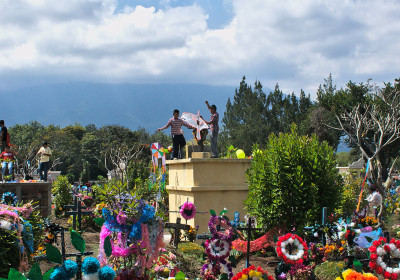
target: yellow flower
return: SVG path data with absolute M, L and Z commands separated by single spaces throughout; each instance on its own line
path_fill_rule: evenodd
M 63 210 L 63 209 L 60 205 L 59 210 Z
M 341 246 L 339 249 L 340 252 L 344 250 L 343 246 L 342 248 Z
M 345 241 L 343 240 L 340 242 L 343 244 L 345 244 Z
M 352 270 L 350 269 L 348 269 L 342 272 L 342 274 L 344 279 L 346 279 L 347 276 L 351 273 L 352 273 Z

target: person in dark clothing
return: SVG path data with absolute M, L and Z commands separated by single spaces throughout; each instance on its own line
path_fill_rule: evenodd
M 8 132 L 4 122 L 4 120 L 0 120 L 0 125 L 1 129 L 0 133 L 1 147 L 1 152 L 5 151 L 6 145 L 7 147 L 7 136 Z

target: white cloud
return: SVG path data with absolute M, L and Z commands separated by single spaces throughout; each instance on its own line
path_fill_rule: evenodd
M 26 75 L 31 71 L 33 75 L 53 76 L 58 79 L 118 82 L 153 83 L 201 83 L 238 85 L 244 74 L 252 84 L 256 78 L 265 86 L 273 87 L 277 82 L 285 93 L 299 93 L 301 88 L 312 94 L 331 72 L 338 87 L 344 86 L 348 80 L 364 83 L 369 77 L 378 82 L 391 81 L 399 75 L 400 63 L 397 53 L 400 46 L 400 22 L 398 18 L 400 7 L 395 0 L 378 1 L 370 0 L 341 0 L 337 1 L 307 0 L 300 1 L 294 0 L 231 0 L 234 18 L 221 29 L 210 29 L 207 25 L 209 13 L 197 4 L 159 9 L 154 7 L 126 7 L 122 12 L 116 13 L 117 2 L 112 0 L 6 0 L 0 2 L 0 70 L 1 75 L 16 75 L 20 72 Z

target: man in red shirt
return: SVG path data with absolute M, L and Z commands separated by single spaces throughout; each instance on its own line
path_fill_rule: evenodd
M 8 175 L 9 175 L 13 174 L 13 166 L 14 156 L 12 151 L 11 151 L 9 146 L 6 146 L 4 151 L 0 154 L 0 158 L 2 159 L 2 175 L 5 176 L 7 175 L 6 173 L 6 169 L 8 165 Z

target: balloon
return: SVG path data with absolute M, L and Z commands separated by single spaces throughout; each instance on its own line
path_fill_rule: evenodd
M 246 156 L 243 150 L 242 149 L 238 149 L 236 152 L 237 158 L 242 159 L 246 157 Z

